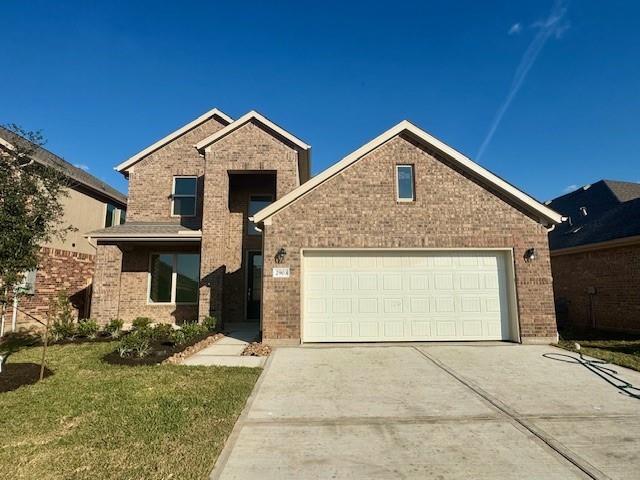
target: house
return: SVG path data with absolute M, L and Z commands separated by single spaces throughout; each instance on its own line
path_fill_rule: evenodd
M 554 229 L 549 236 L 555 296 L 559 322 L 577 327 L 640 333 L 640 183 L 600 180 L 552 200 L 548 206 L 568 217 L 567 221 Z
M 227 325 L 236 322 L 259 322 L 264 341 L 272 343 L 449 340 L 509 340 L 519 342 L 550 342 L 557 338 L 547 231 L 562 220 L 560 215 L 405 120 L 315 177 L 310 178 L 310 146 L 254 110 L 235 120 L 215 108 L 115 167 L 129 179 L 128 223 L 89 233 L 98 246 L 92 312 L 102 323 L 117 317 L 129 322 L 141 315 L 162 322 L 181 322 L 214 315 Z
M 95 248 L 84 236 L 84 232 L 125 222 L 127 196 L 85 171 L 76 167 L 43 147 L 39 147 L 33 154 L 33 160 L 62 172 L 68 179 L 67 196 L 62 199 L 64 210 L 60 221 L 60 225 L 71 225 L 75 229 L 67 233 L 64 239 L 55 239 L 41 247 L 40 263 L 37 270 L 27 273 L 27 279 L 29 295 L 19 296 L 17 308 L 10 304 L 7 314 L 11 324 L 17 328 L 39 326 L 38 321 L 46 321 L 50 301 L 61 291 L 68 293 L 76 315 L 81 318 L 88 317 L 90 313 L 90 290 L 95 260 Z M 10 130 L 0 127 L 0 149 L 11 149 L 14 144 L 27 141 Z

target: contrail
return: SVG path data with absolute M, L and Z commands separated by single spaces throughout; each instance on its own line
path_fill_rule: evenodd
M 568 27 L 560 22 L 566 13 L 566 8 L 563 0 L 557 0 L 546 20 L 534 23 L 533 26 L 539 29 L 538 32 L 526 50 L 517 68 L 508 93 L 505 99 L 498 110 L 495 116 L 487 134 L 478 151 L 476 158 L 480 159 L 491 141 L 503 117 L 520 88 L 542 49 L 550 37 L 554 35 L 558 38 Z

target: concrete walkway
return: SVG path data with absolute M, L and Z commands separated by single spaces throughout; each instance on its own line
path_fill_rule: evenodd
M 212 345 L 203 349 L 182 362 L 183 365 L 218 366 L 247 367 L 262 367 L 266 361 L 266 357 L 244 356 L 241 355 L 247 345 L 251 342 L 258 340 L 259 336 L 259 332 L 257 324 L 239 324 L 231 326 L 225 336 Z
M 411 345 L 278 348 L 272 355 L 210 478 L 226 480 L 257 478 L 264 480 L 313 479 L 563 479 L 636 479 L 640 470 L 640 400 L 626 395 L 590 371 L 564 357 L 548 358 L 542 354 L 569 354 L 552 346 L 492 345 Z M 640 386 L 640 372 L 614 367 L 625 380 Z

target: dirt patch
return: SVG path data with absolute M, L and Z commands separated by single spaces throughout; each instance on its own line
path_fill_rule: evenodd
M 2 393 L 15 390 L 20 387 L 37 383 L 39 380 L 41 365 L 33 363 L 6 363 L 2 369 L 2 373 L 0 373 L 0 393 Z M 44 379 L 54 374 L 53 371 L 45 367 L 44 372 Z

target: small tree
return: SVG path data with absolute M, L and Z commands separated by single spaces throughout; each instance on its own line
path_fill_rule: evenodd
M 63 212 L 62 199 L 67 195 L 68 178 L 59 170 L 35 161 L 34 156 L 45 142 L 40 132 L 26 131 L 15 125 L 4 127 L 11 132 L 11 138 L 4 138 L 9 144 L 0 144 L 0 286 L 1 320 L 4 327 L 7 302 L 10 295 L 23 279 L 25 272 L 37 268 L 40 246 L 57 238 L 63 238 L 72 227 L 61 224 Z

